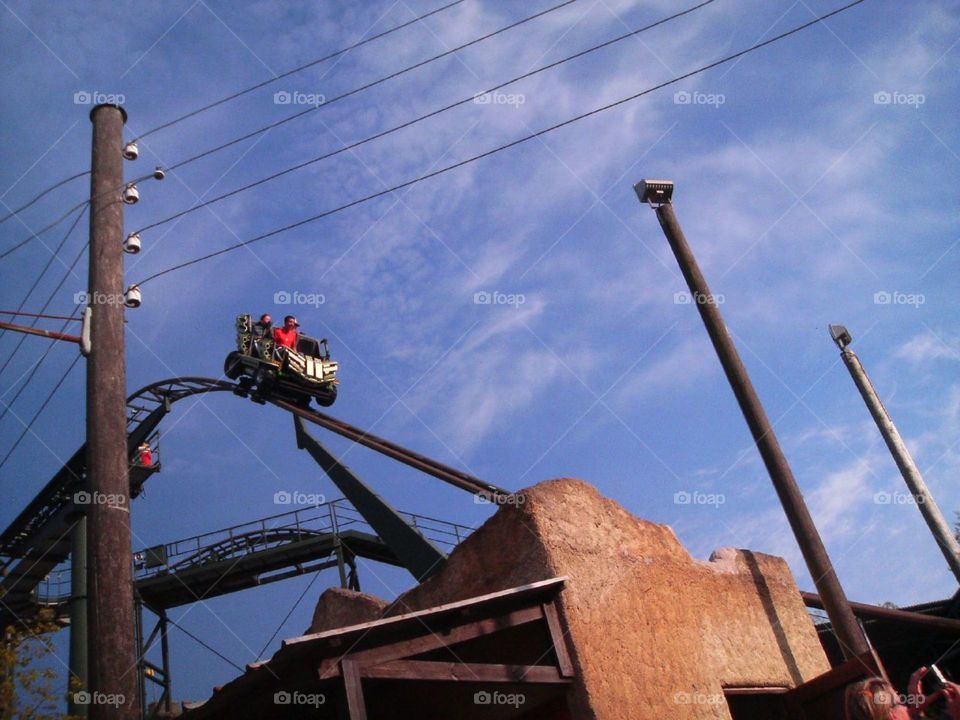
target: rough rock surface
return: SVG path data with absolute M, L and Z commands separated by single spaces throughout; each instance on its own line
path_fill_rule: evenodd
M 707 562 L 692 559 L 669 527 L 641 520 L 582 480 L 560 479 L 541 483 L 517 494 L 515 504 L 506 505 L 453 551 L 443 571 L 402 595 L 386 609 L 386 614 L 401 614 L 562 575 L 570 577 L 557 603 L 577 674 L 569 705 L 572 717 L 580 719 L 627 720 L 643 717 L 731 719 L 723 691 L 727 687 L 793 687 L 830 669 L 788 566 L 781 558 L 743 550 L 719 549 Z
M 322 593 L 315 608 L 311 624 L 304 634 L 317 633 L 336 628 L 378 620 L 383 614 L 387 606 L 386 602 L 374 596 L 360 592 L 334 587 L 326 590 Z

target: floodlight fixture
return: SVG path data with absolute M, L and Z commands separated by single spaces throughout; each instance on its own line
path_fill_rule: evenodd
M 852 341 L 852 337 L 846 327 L 842 325 L 834 325 L 832 324 L 828 326 L 831 337 L 842 352 Z
M 670 203 L 672 196 L 674 187 L 674 183 L 669 180 L 663 180 L 645 179 L 636 184 L 634 188 L 640 201 L 652 205 L 660 205 Z

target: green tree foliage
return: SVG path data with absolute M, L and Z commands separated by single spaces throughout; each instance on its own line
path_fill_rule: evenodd
M 63 714 L 57 709 L 62 706 L 64 695 L 56 687 L 58 680 L 57 671 L 46 662 L 47 657 L 52 651 L 51 635 L 59 629 L 55 622 L 52 610 L 42 609 L 32 621 L 3 628 L 2 645 L 0 649 L 0 720 L 69 720 L 76 717 Z

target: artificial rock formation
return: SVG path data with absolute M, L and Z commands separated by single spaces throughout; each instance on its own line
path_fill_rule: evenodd
M 333 586 L 322 593 L 315 608 L 311 624 L 304 634 L 320 633 L 331 629 L 373 621 L 382 617 L 389 603 L 368 594 Z
M 444 570 L 401 596 L 384 611 L 388 614 L 406 613 L 562 575 L 569 578 L 559 598 L 560 616 L 577 674 L 569 699 L 570 717 L 578 719 L 631 720 L 642 717 L 730 719 L 724 690 L 749 687 L 792 688 L 830 669 L 790 570 L 781 558 L 743 550 L 719 549 L 708 562 L 693 560 L 668 526 L 640 520 L 581 480 L 561 479 L 541 483 L 520 493 L 453 551 Z M 368 600 L 342 599 L 371 609 Z

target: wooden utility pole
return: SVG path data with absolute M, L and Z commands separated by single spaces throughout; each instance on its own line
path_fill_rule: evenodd
M 654 207 L 658 220 L 676 258 L 697 308 L 772 481 L 807 565 L 808 570 L 823 602 L 845 658 L 849 659 L 871 652 L 869 643 L 850 606 L 788 463 L 762 405 L 731 338 L 719 309 L 676 218 L 671 201 L 673 182 L 647 180 L 636 184 L 635 190 L 641 201 Z
M 123 178 L 122 135 L 127 113 L 119 106 L 100 104 L 89 113 L 93 126 L 90 207 L 89 287 L 91 348 L 87 364 L 87 475 L 90 503 L 87 509 L 88 535 L 88 612 L 89 686 L 85 699 L 89 700 L 89 716 L 92 720 L 113 719 L 133 720 L 139 717 L 133 595 L 126 421 L 124 329 L 123 243 Z

